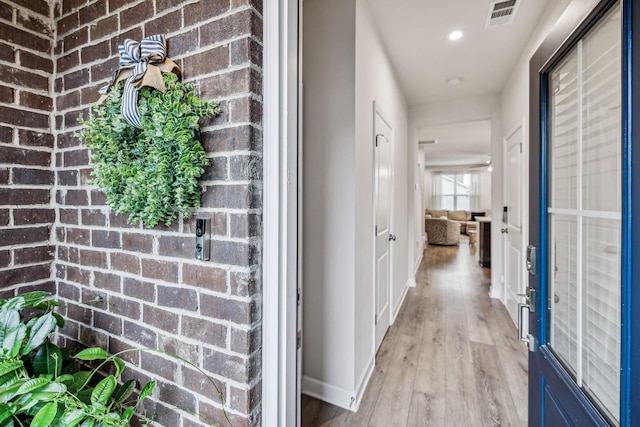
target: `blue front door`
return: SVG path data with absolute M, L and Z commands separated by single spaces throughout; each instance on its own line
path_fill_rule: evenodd
M 634 183 L 639 179 L 640 159 L 634 159 L 633 137 L 635 100 L 632 72 L 636 59 L 633 55 L 633 26 L 640 21 L 640 10 L 634 10 L 633 1 L 619 0 L 593 1 L 575 0 L 562 20 L 531 60 L 530 193 L 530 253 L 529 426 L 640 426 L 640 383 L 633 353 L 640 343 L 636 338 L 640 306 L 633 284 L 640 271 L 640 257 L 634 261 L 632 251 L 640 237 L 634 216 Z M 635 359 L 640 360 L 640 353 L 635 352 Z

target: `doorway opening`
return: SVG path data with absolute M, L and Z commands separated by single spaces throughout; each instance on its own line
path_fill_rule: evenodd
M 418 143 L 429 131 L 455 128 L 482 129 L 459 143 L 465 147 L 481 138 L 487 145 L 472 154 L 465 167 L 470 174 L 486 177 L 477 186 L 485 186 L 483 213 L 497 212 L 490 195 L 496 186 L 488 170 L 494 161 L 500 167 L 502 159 L 495 160 L 495 140 L 501 141 L 501 100 L 496 94 L 469 99 L 449 99 L 421 106 L 410 105 L 384 47 L 377 22 L 367 1 L 304 1 L 303 26 L 303 143 L 303 212 L 302 347 L 303 357 L 302 392 L 350 413 L 363 414 L 371 384 L 378 380 L 379 358 L 386 342 L 376 351 L 384 330 L 376 331 L 380 319 L 390 322 L 389 336 L 425 283 L 418 281 L 420 266 L 431 260 L 423 258 L 425 209 L 429 207 L 418 188 L 424 189 L 425 155 L 419 152 Z M 391 131 L 394 149 L 389 169 L 391 202 L 394 209 L 387 229 L 375 213 L 376 166 L 375 145 L 380 138 L 372 105 L 379 106 Z M 476 262 L 466 232 L 459 238 L 458 253 L 467 260 L 448 267 L 471 268 Z M 382 230 L 393 249 L 384 256 L 375 256 L 376 238 Z M 378 277 L 389 277 L 384 293 L 376 286 Z M 469 218 L 453 219 L 467 226 L 473 205 L 469 204 Z M 387 258 L 391 266 L 382 268 L 375 261 Z M 468 330 L 467 317 L 454 323 Z M 521 347 L 511 324 L 514 346 Z M 479 268 L 472 277 L 486 276 Z M 440 135 L 441 146 L 445 146 L 446 136 Z M 445 116 L 446 111 L 457 112 L 455 116 Z M 457 280 L 456 273 L 443 271 Z M 482 297 L 488 299 L 488 286 Z M 495 230 L 488 232 L 490 242 Z M 486 407 L 476 402 L 474 408 Z M 524 383 L 526 373 L 520 369 Z M 425 329 L 414 322 L 414 328 Z M 468 358 L 472 360 L 469 343 Z

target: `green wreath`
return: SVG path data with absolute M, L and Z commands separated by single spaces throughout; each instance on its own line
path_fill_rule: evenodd
M 210 163 L 199 139 L 199 119 L 219 115 L 218 103 L 200 100 L 193 92 L 194 85 L 180 82 L 176 74 L 167 73 L 162 76 L 167 90 L 163 93 L 150 87 L 144 87 L 139 90 L 138 108 L 143 129 L 138 129 L 126 122 L 121 113 L 123 82 L 116 83 L 104 102 L 95 108 L 88 120 L 79 120 L 85 126 L 78 134 L 90 150 L 92 184 L 96 185 L 106 194 L 107 204 L 119 214 L 129 213 L 128 222 L 134 224 L 140 221 L 150 228 L 161 222 L 169 226 L 181 213 L 187 217 L 200 206 L 201 189 L 197 181 Z

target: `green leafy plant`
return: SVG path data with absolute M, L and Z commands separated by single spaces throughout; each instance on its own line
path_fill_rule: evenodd
M 199 139 L 199 118 L 216 116 L 220 111 L 216 102 L 203 101 L 194 94 L 192 84 L 182 83 L 174 73 L 164 73 L 163 78 L 167 90 L 163 93 L 153 88 L 144 87 L 139 90 L 138 109 L 141 118 L 142 130 L 127 123 L 121 113 L 123 82 L 116 84 L 104 102 L 96 107 L 88 120 L 79 120 L 85 127 L 77 134 L 91 151 L 92 183 L 98 186 L 106 195 L 107 203 L 118 213 L 129 213 L 129 223 L 141 221 L 148 227 L 153 227 L 161 222 L 169 226 L 182 212 L 186 217 L 200 206 L 201 190 L 197 180 L 204 172 L 209 163 Z
M 151 381 L 144 386 L 136 398 L 134 394 L 136 383 L 131 379 L 118 386 L 118 380 L 125 368 L 124 362 L 116 355 L 110 355 L 102 348 L 90 348 L 83 350 L 71 357 L 69 350 L 58 347 L 49 341 L 49 337 L 56 327 L 65 325 L 63 318 L 52 310 L 60 304 L 47 298 L 48 292 L 31 292 L 6 300 L 0 298 L 0 427 L 28 426 L 33 427 L 57 426 L 62 427 L 125 427 L 130 425 L 130 421 L 139 405 L 154 390 L 155 382 Z M 105 375 L 101 372 L 110 365 L 114 374 Z M 142 425 L 149 425 L 150 419 L 139 415 Z M 87 367 L 86 363 L 98 364 L 92 369 Z M 25 312 L 32 314 L 27 319 Z

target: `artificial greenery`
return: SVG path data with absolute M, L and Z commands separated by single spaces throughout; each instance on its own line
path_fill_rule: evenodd
M 197 181 L 210 163 L 199 140 L 199 119 L 217 115 L 220 111 L 216 102 L 203 101 L 194 94 L 192 84 L 182 83 L 174 73 L 164 73 L 163 77 L 166 88 L 165 93 L 150 87 L 143 87 L 139 90 L 138 109 L 141 119 L 142 129 L 138 129 L 126 122 L 121 113 L 123 82 L 116 83 L 104 102 L 96 107 L 88 120 L 79 120 L 85 126 L 78 134 L 91 151 L 92 183 L 98 186 L 106 195 L 107 203 L 118 213 L 129 213 L 129 223 L 141 221 L 148 227 L 153 227 L 159 223 L 169 225 L 181 213 L 188 217 L 192 210 L 199 208 L 202 191 Z
M 136 385 L 133 379 L 118 385 L 118 380 L 126 365 L 115 355 L 110 356 L 102 348 L 90 348 L 83 350 L 71 357 L 69 350 L 58 347 L 49 341 L 49 337 L 56 327 L 64 324 L 63 318 L 52 310 L 60 304 L 49 299 L 47 292 L 31 292 L 6 300 L 0 298 L 0 427 L 16 427 L 20 426 L 41 427 L 53 426 L 66 427 L 127 427 L 140 403 L 152 392 L 156 382 L 152 381 L 143 386 L 137 398 L 133 394 Z M 106 376 L 100 372 L 112 364 L 114 373 Z M 148 425 L 150 420 L 141 415 L 141 425 Z M 94 369 L 87 367 L 86 363 L 98 363 Z

